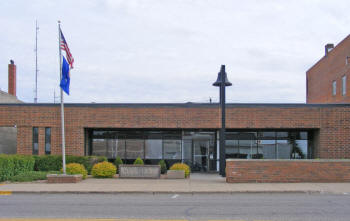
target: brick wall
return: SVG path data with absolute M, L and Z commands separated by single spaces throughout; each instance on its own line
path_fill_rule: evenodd
M 350 103 L 350 59 L 348 59 L 348 64 L 346 64 L 347 56 L 350 56 L 350 34 L 331 51 L 327 55 L 323 57 L 314 65 L 306 72 L 307 92 L 307 103 Z M 344 97 L 342 94 L 342 77 L 345 75 L 347 79 L 346 94 Z M 332 95 L 332 82 L 336 81 L 337 87 L 336 96 Z
M 273 182 L 289 182 L 287 183 L 296 182 L 350 182 L 350 160 L 227 160 L 226 165 L 226 182 L 232 183 Z
M 217 104 L 197 105 L 193 104 L 165 105 L 122 105 L 66 104 L 65 108 L 66 144 L 66 153 L 74 155 L 84 155 L 84 128 L 127 128 L 168 129 L 220 129 L 220 111 Z M 315 158 L 350 158 L 350 105 L 327 105 L 283 104 L 229 104 L 227 108 L 226 124 L 228 129 L 299 129 L 312 130 L 314 135 L 313 145 L 315 149 Z M 39 154 L 44 154 L 45 127 L 51 127 L 51 154 L 61 154 L 61 137 L 60 106 L 51 104 L 0 104 L 0 126 L 17 126 L 17 153 L 26 154 L 32 154 L 32 127 L 39 127 Z

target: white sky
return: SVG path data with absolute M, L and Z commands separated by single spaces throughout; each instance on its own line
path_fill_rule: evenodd
M 324 44 L 329 43 L 338 43 L 349 34 L 350 22 L 350 1 L 302 0 L 298 1 L 272 0 L 248 0 L 242 1 L 226 0 L 64 0 L 20 1 L 0 1 L 0 89 L 7 92 L 9 59 L 13 59 L 17 67 L 17 97 L 26 102 L 33 102 L 35 81 L 35 19 L 40 24 L 38 52 L 39 65 L 38 86 L 38 102 L 53 102 L 53 92 L 59 93 L 59 67 L 57 21 L 61 19 L 63 32 L 75 60 L 74 68 L 71 72 L 71 96 L 65 96 L 65 102 L 128 102 L 208 102 L 209 97 L 218 102 L 219 90 L 211 84 L 216 80 L 221 64 L 225 64 L 229 79 L 234 85 L 227 88 L 227 102 L 263 102 L 276 103 L 305 102 L 305 71 L 324 55 Z

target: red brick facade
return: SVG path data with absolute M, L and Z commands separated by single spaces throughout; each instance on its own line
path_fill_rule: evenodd
M 84 155 L 85 133 L 85 128 L 122 128 L 173 129 L 220 129 L 220 111 L 217 104 L 111 104 L 66 104 L 65 109 L 66 141 L 66 153 L 72 155 Z M 229 104 L 226 111 L 227 115 L 226 125 L 228 129 L 303 129 L 312 131 L 314 138 L 313 142 L 314 156 L 318 158 L 350 158 L 350 105 L 343 104 L 333 105 L 278 104 Z M 39 154 L 45 154 L 45 127 L 50 127 L 52 132 L 51 141 L 51 154 L 61 154 L 60 106 L 52 104 L 0 104 L 0 126 L 17 126 L 17 154 L 32 154 L 32 139 L 33 127 L 39 127 Z
M 243 183 L 258 182 L 258 183 L 265 182 L 282 182 L 286 183 L 295 182 L 350 182 L 350 160 L 227 160 L 226 165 L 226 181 L 230 183 Z
M 307 95 L 307 103 L 350 103 L 350 34 L 332 50 L 326 55 L 322 58 L 306 72 L 306 81 L 307 87 L 306 91 Z M 342 77 L 346 75 L 346 93 L 344 96 L 342 93 Z M 336 84 L 336 95 L 333 95 L 332 90 L 332 85 L 335 80 Z

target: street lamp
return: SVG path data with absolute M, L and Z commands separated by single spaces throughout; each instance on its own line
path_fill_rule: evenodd
M 219 136 L 220 144 L 220 151 L 219 155 L 220 161 L 220 175 L 224 177 L 225 177 L 226 158 L 225 153 L 225 87 L 228 86 L 232 86 L 232 83 L 228 82 L 227 75 L 225 71 L 225 65 L 221 65 L 221 69 L 219 73 L 218 72 L 218 77 L 216 81 L 213 85 L 214 86 L 220 87 L 220 95 L 221 115 L 221 120 L 222 120 L 220 132 Z

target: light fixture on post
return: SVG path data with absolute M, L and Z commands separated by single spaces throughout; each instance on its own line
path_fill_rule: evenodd
M 218 72 L 218 77 L 216 81 L 213 85 L 214 86 L 220 87 L 220 96 L 221 116 L 221 122 L 222 120 L 221 127 L 219 136 L 220 144 L 219 152 L 220 164 L 220 175 L 224 177 L 226 176 L 225 171 L 226 164 L 225 147 L 225 87 L 228 86 L 232 86 L 232 83 L 228 82 L 227 75 L 225 71 L 225 65 L 221 65 L 221 68 L 219 74 Z

